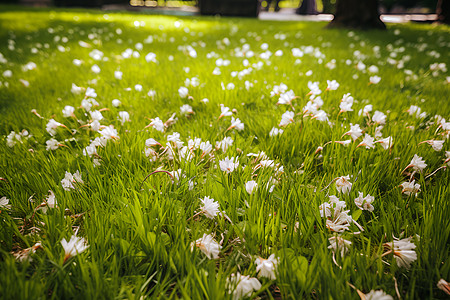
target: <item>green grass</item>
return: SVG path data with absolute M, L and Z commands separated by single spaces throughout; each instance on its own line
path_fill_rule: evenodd
M 443 166 L 449 149 L 448 132 L 439 127 L 439 116 L 448 120 L 450 115 L 448 71 L 429 71 L 433 63 L 444 63 L 449 67 L 449 28 L 414 24 L 388 25 L 388 31 L 324 30 L 325 23 L 285 22 L 265 22 L 247 19 L 157 16 L 84 10 L 38 10 L 3 7 L 0 17 L 0 50 L 6 61 L 0 64 L 0 197 L 6 197 L 11 207 L 0 207 L 0 297 L 5 299 L 44 298 L 84 299 L 157 297 L 161 298 L 212 299 L 233 298 L 228 289 L 230 276 L 237 273 L 257 277 L 255 258 L 274 254 L 279 260 L 275 280 L 259 278 L 262 285 L 251 297 L 269 298 L 360 299 L 351 284 L 364 293 L 380 289 L 397 298 L 396 288 L 403 299 L 445 298 L 446 294 L 435 286 L 440 278 L 450 279 L 449 241 L 450 229 L 450 178 L 447 169 L 435 170 Z M 333 195 L 339 197 L 364 231 L 353 224 L 341 236 L 353 243 L 344 257 L 336 253 L 334 262 L 328 239 L 337 234 L 328 229 L 318 207 Z M 101 125 L 114 125 L 120 139 L 108 141 L 106 147 L 97 147 L 98 156 L 83 156 L 83 150 L 100 134 L 83 125 L 91 123 L 91 117 L 80 105 L 85 95 L 71 93 L 72 84 L 95 89 L 99 106 L 91 110 L 103 108 Z M 374 136 L 376 125 L 358 111 L 368 104 L 374 105 L 370 118 L 377 109 L 388 116 L 381 137 L 393 137 L 392 149 L 357 147 L 363 137 L 345 146 L 332 142 L 316 154 L 316 149 L 330 141 L 349 140 L 350 123 L 360 125 L 364 132 Z M 145 141 L 153 137 L 166 148 L 168 135 L 177 132 L 186 147 L 190 138 L 198 137 L 213 144 L 213 156 L 194 148 L 192 161 L 181 158 L 176 147 L 173 161 L 162 155 L 154 161 L 145 155 Z M 273 86 L 285 83 L 298 97 L 292 103 L 297 115 L 280 136 L 269 137 L 270 130 L 278 125 L 289 105 L 276 105 L 279 97 L 269 97 Z M 392 254 L 383 255 L 394 238 L 413 237 L 417 258 L 408 269 L 398 266 Z M 308 81 L 318 81 L 329 122 L 323 122 L 301 114 L 308 100 Z M 218 259 L 210 259 L 198 249 L 191 251 L 191 243 L 202 237 L 205 232 L 223 243 Z M 69 240 L 75 232 L 90 245 L 85 251 L 65 260 L 61 239 Z M 228 218 L 220 216 L 210 219 L 198 213 L 204 196 L 214 198 Z M 246 155 L 261 151 L 285 169 L 281 172 L 269 167 L 254 170 L 258 162 Z M 45 130 L 51 118 L 67 126 L 57 128 L 54 138 L 64 145 L 55 150 L 46 151 L 46 141 L 53 137 Z M 234 116 L 245 124 L 244 131 L 229 130 L 230 116 L 219 119 L 221 103 L 234 110 Z M 233 77 L 231 71 L 244 71 L 244 58 L 237 56 L 245 44 L 256 54 L 248 59 L 249 67 L 255 64 L 249 74 Z M 374 196 L 374 212 L 359 210 L 354 201 L 360 192 Z M 61 183 L 66 171 L 73 173 L 81 171 L 83 184 L 75 183 L 75 189 L 64 190 Z M 350 194 L 339 193 L 331 180 L 348 174 L 353 185 Z M 156 116 L 165 122 L 175 112 L 178 121 L 163 132 L 147 126 Z M 422 187 L 417 197 L 404 195 L 399 185 L 411 178 Z M 421 172 L 403 171 L 415 154 L 422 156 L 428 166 Z M 239 157 L 239 168 L 228 174 L 220 170 L 219 161 L 227 157 Z M 191 77 L 197 77 L 201 85 L 188 87 L 191 98 L 180 98 L 178 90 Z M 353 111 L 339 113 L 340 100 L 348 92 L 354 97 Z M 11 131 L 18 133 L 25 129 L 31 135 L 9 148 L 7 138 Z M 22 262 L 14 256 L 39 241 L 42 246 Z M 367 68 L 372 65 L 379 67 L 380 83 L 370 86 Z M 57 207 L 39 210 L 50 189 L 57 198 Z M 282 51 L 283 55 L 260 58 L 262 43 L 267 43 L 271 52 Z M 435 151 L 427 144 L 418 144 L 428 140 L 445 140 L 442 151 Z M 231 137 L 234 143 L 224 152 L 214 146 L 225 137 Z M 171 172 L 181 169 L 184 176 L 174 181 L 164 171 L 145 177 L 157 169 Z M 407 112 L 411 105 L 418 105 L 428 115 L 418 118 Z M 218 57 L 229 61 L 230 65 L 220 67 L 221 75 L 212 75 Z M 180 114 L 180 106 L 188 103 L 196 113 L 188 117 Z M 67 105 L 75 107 L 75 118 L 65 118 L 61 110 Z M 122 53 L 128 48 L 140 52 L 140 58 L 123 58 Z M 335 91 L 326 91 L 326 80 L 337 80 L 341 86 Z M 249 195 L 244 185 L 252 179 L 258 183 L 258 189 Z M 88 54 L 95 49 L 102 51 L 106 59 L 95 61 Z M 118 118 L 119 111 L 128 111 L 131 120 L 122 125 Z M 303 57 L 293 58 L 291 48 L 300 48 L 305 52 Z M 150 52 L 155 53 L 157 62 L 146 62 L 144 57 Z M 21 67 L 30 62 L 37 64 L 34 70 L 24 71 Z M 197 58 L 188 56 L 188 44 L 196 50 Z M 355 67 L 360 60 L 367 66 L 364 72 Z M 98 75 L 90 70 L 95 63 L 102 69 Z M 116 70 L 123 71 L 122 81 L 113 77 Z M 234 90 L 222 90 L 222 85 L 235 84 Z M 88 42 L 92 48 L 81 48 L 79 41 Z M 113 98 L 121 101 L 121 107 L 112 106 Z M 84 61 L 79 67 L 72 63 L 75 58 Z M 336 67 L 332 69 L 326 66 L 334 58 Z M 142 92 L 134 90 L 135 84 L 142 84 Z M 153 98 L 147 95 L 149 89 L 157 92 Z M 136 43 L 142 43 L 143 50 L 135 50 Z M 5 77 L 5 70 L 12 70 L 12 77 Z M 245 81 L 254 84 L 247 91 Z M 26 80 L 30 87 L 25 87 L 20 79 Z M 403 68 L 397 67 L 399 61 L 405 62 Z M 151 35 L 153 43 L 144 42 Z M 217 57 L 206 58 L 213 51 Z

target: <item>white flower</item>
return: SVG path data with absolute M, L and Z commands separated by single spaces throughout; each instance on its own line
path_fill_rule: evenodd
M 231 116 L 232 114 L 232 112 L 231 112 L 229 107 L 225 107 L 222 103 L 220 106 L 221 106 L 221 113 L 218 119 L 222 118 L 223 117 Z
M 231 119 L 231 124 L 229 128 L 226 130 L 229 130 L 234 128 L 239 131 L 242 131 L 244 128 L 244 123 L 241 122 L 239 118 L 236 118 L 236 120 L 233 116 Z
M 226 87 L 227 90 L 233 90 L 235 87 L 236 86 L 232 83 L 228 83 Z
M 365 197 L 363 197 L 363 193 L 358 191 L 359 195 L 358 197 L 354 199 L 356 206 L 362 210 L 367 210 L 372 212 L 374 209 L 374 208 L 371 203 L 374 201 L 374 197 L 369 195 L 368 195 Z
M 183 115 L 193 114 L 194 113 L 193 109 L 190 105 L 186 104 L 180 107 L 180 114 Z
M 285 93 L 288 87 L 284 84 L 282 82 L 279 86 L 275 85 L 270 93 L 270 97 L 278 96 L 279 95 Z
M 287 91 L 289 92 L 283 93 L 279 96 L 279 100 L 278 100 L 277 104 L 286 104 L 291 105 L 292 102 L 296 97 L 293 91 L 291 90 Z
M 1 208 L 5 208 L 7 209 L 11 208 L 11 205 L 9 205 L 9 199 L 5 198 L 7 197 L 4 197 L 0 198 L 0 210 Z
M 327 219 L 326 222 L 326 227 L 332 231 L 335 232 L 344 232 L 345 230 L 349 230 L 349 228 L 352 222 L 353 222 L 352 218 L 348 214 L 349 210 L 345 211 L 338 211 L 336 214 L 336 211 L 333 219 Z
M 101 69 L 100 68 L 97 64 L 95 64 L 91 67 L 91 71 L 96 74 L 100 73 Z
M 435 151 L 441 151 L 445 142 L 445 140 L 430 140 L 424 141 L 433 147 L 431 148 Z
M 233 139 L 230 137 L 226 137 L 221 141 L 216 142 L 216 148 L 220 148 L 223 152 L 226 152 L 229 147 L 233 144 Z
M 415 184 L 415 180 L 410 181 L 412 182 L 404 182 L 400 185 L 403 187 L 402 193 L 406 194 L 407 195 L 415 194 L 416 197 L 417 195 L 420 190 L 420 184 Z
M 244 276 L 239 273 L 235 274 L 232 274 L 228 284 L 230 291 L 234 288 L 233 295 L 233 300 L 237 300 L 242 298 L 249 297 L 253 291 L 256 291 L 260 289 L 262 285 L 257 278 L 253 278 L 249 276 Z
M 328 249 L 330 249 L 335 253 L 339 251 L 340 251 L 341 257 L 345 257 L 344 256 L 348 251 L 352 242 L 345 239 L 339 236 L 334 236 L 329 238 L 330 246 L 328 246 Z
M 194 246 L 198 247 L 207 257 L 211 259 L 215 259 L 219 258 L 219 255 L 221 247 L 219 243 L 217 243 L 211 235 L 203 234 L 202 238 L 196 240 L 195 242 L 191 243 L 191 250 L 193 250 Z
M 115 107 L 119 107 L 121 105 L 121 101 L 117 99 L 113 99 L 112 101 L 112 105 Z
M 353 111 L 352 107 L 354 100 L 354 98 L 349 94 L 351 93 L 346 93 L 348 94 L 344 94 L 342 99 L 341 100 L 340 106 L 341 112 Z
M 163 122 L 162 121 L 159 117 L 155 117 L 157 118 L 151 119 L 150 125 L 147 125 L 147 127 L 151 126 L 156 130 L 162 132 L 166 131 L 165 130 L 165 127 Z
M 393 141 L 392 137 L 389 136 L 389 137 L 376 141 L 375 143 L 380 143 L 380 145 L 386 150 L 393 146 Z
M 94 111 L 90 111 L 90 115 L 92 120 L 95 121 L 95 120 L 99 121 L 103 119 L 103 117 L 100 111 L 96 110 Z
M 370 79 L 370 84 L 377 84 L 381 81 L 381 77 L 374 75 L 376 76 L 371 76 Z
M 117 70 L 115 71 L 114 72 L 114 77 L 119 80 L 121 80 L 123 75 L 123 72 L 122 72 L 118 70 Z
M 337 191 L 341 193 L 347 194 L 351 191 L 352 185 L 352 184 L 353 183 L 349 182 L 350 178 L 348 174 L 347 176 L 342 176 L 337 179 L 335 183 Z
M 319 82 L 313 82 L 309 81 L 307 85 L 310 90 L 309 94 L 312 95 L 310 94 L 314 95 L 318 95 L 321 94 L 321 90 L 319 88 Z
M 98 147 L 105 147 L 107 145 L 108 139 L 108 138 L 103 136 L 101 137 L 96 137 L 93 142 L 92 140 L 90 147 L 91 146 Z
M 75 189 L 75 188 L 72 182 L 73 181 L 73 177 L 72 174 L 66 171 L 65 173 L 65 177 L 61 180 L 61 184 L 64 190 L 69 191 L 71 189 Z
M 128 112 L 124 111 L 120 111 L 118 114 L 120 115 L 118 117 L 119 119 L 122 124 L 122 126 L 125 122 L 129 122 L 130 118 L 130 116 Z
M 38 249 L 42 249 L 42 247 L 41 242 L 36 242 L 33 246 L 13 253 L 14 258 L 20 262 L 29 261 L 27 262 L 32 262 L 33 260 L 31 256 L 31 254 L 35 254 Z
M 141 84 L 136 84 L 134 87 L 136 91 L 141 92 L 143 88 Z
M 231 173 L 232 172 L 239 166 L 239 162 L 237 157 L 231 157 L 231 159 L 228 158 L 228 156 L 224 159 L 219 161 L 219 165 L 221 170 L 227 173 Z
M 282 116 L 279 126 L 282 127 L 286 126 L 293 122 L 294 121 L 293 119 L 295 115 L 295 113 L 290 111 L 286 111 Z
M 204 142 L 200 142 L 200 144 L 198 144 L 198 146 L 194 146 L 197 148 L 195 149 L 201 149 L 202 151 L 202 157 L 205 153 L 206 154 L 211 152 L 213 147 L 211 143 L 208 141 Z M 191 139 L 189 142 L 188 140 L 188 145 L 190 145 Z M 197 139 L 199 140 L 201 141 L 201 139 Z M 195 143 L 197 144 L 197 142 Z
M 203 204 L 204 205 L 200 207 L 200 210 L 204 213 L 207 218 L 213 219 L 219 212 L 219 203 L 212 198 L 206 196 L 202 199 L 200 199 Z
M 441 278 L 438 282 L 437 285 L 437 287 L 443 291 L 447 294 L 450 295 L 450 287 L 449 283 L 445 280 Z
M 70 258 L 75 256 L 83 252 L 89 247 L 86 243 L 85 239 L 77 236 L 76 235 L 72 235 L 68 243 L 64 237 L 61 241 L 61 243 L 64 249 L 65 254 L 64 258 L 64 262 L 65 262 Z
M 101 51 L 97 49 L 92 50 L 89 54 L 89 56 L 95 60 L 100 61 L 98 60 L 102 60 L 102 59 L 104 55 L 105 54 Z
M 183 143 L 180 138 L 181 134 L 177 132 L 173 132 L 173 134 L 169 134 L 167 137 L 167 141 L 175 143 L 177 147 L 181 147 L 183 144 Z
M 81 173 L 77 170 L 74 174 L 72 174 L 66 171 L 65 173 L 65 177 L 61 180 L 61 184 L 64 190 L 69 191 L 71 190 L 69 189 L 75 189 L 74 183 L 84 184 L 84 182 L 81 177 Z
M 88 87 L 86 90 L 85 95 L 86 97 L 90 97 L 95 98 L 97 97 L 97 95 L 95 91 L 95 89 Z
M 60 126 L 64 126 L 62 124 L 58 122 L 53 119 L 50 119 L 46 126 L 46 129 L 48 133 L 52 136 L 56 135 L 56 128 Z
M 156 91 L 151 89 L 151 90 L 148 91 L 147 95 L 152 98 L 154 98 L 156 95 Z
M 148 62 L 152 62 L 156 63 L 157 62 L 156 58 L 156 54 L 151 52 L 149 53 L 145 56 L 145 60 Z
M 185 87 L 180 87 L 178 90 L 179 96 L 182 98 L 187 98 L 189 95 L 189 90 Z
M 83 88 L 82 87 L 78 87 L 76 84 L 72 83 L 71 92 L 74 94 L 81 94 L 83 90 Z
M 153 147 L 158 145 L 161 146 L 161 144 L 154 139 L 152 138 L 150 138 L 145 141 L 145 146 L 148 147 Z
M 14 147 L 17 142 L 16 139 L 17 139 L 16 136 L 21 137 L 18 135 L 15 135 L 17 134 L 13 131 L 12 130 L 8 136 L 7 135 L 6 143 L 8 147 Z
M 42 213 L 47 213 L 48 208 L 56 208 L 58 203 L 57 202 L 56 198 L 53 191 L 49 190 L 49 194 L 44 202 L 40 205 L 42 207 L 38 209 L 40 209 L 44 212 Z
M 368 115 L 370 111 L 371 112 L 373 109 L 373 105 L 369 104 L 369 105 L 364 106 L 364 108 L 359 110 L 358 115 L 360 116 L 364 113 L 366 115 Z
M 56 140 L 56 139 L 52 138 L 51 139 L 46 141 L 46 149 L 47 151 L 51 150 L 55 150 L 58 149 L 60 143 Z
M 364 70 L 365 70 L 366 66 L 363 62 L 359 61 L 357 65 L 356 66 L 357 69 L 361 71 Z
M 331 80 L 327 80 L 327 90 L 337 90 L 339 86 L 339 83 L 335 80 L 329 81 Z
M 311 118 L 316 119 L 319 121 L 328 121 L 328 117 L 326 112 L 324 110 L 320 110 L 318 111 L 314 113 L 313 112 L 313 117 Z
M 188 86 L 196 87 L 199 86 L 200 83 L 198 78 L 196 77 L 194 77 L 190 79 L 188 77 L 185 81 L 185 85 Z
M 90 111 L 90 109 L 91 109 L 93 105 L 89 99 L 83 99 L 81 103 L 81 107 L 85 109 L 86 111 Z
M 99 132 L 101 135 L 107 139 L 119 139 L 119 137 L 116 129 L 114 129 L 113 125 L 109 125 L 111 126 L 106 127 L 100 131 Z
M 372 290 L 367 294 L 365 294 L 365 300 L 394 300 L 394 299 L 391 295 L 387 294 L 382 290 L 375 290 L 377 291 Z
M 362 141 L 357 147 L 361 146 L 365 146 L 367 150 L 368 149 L 373 148 L 375 147 L 374 142 L 374 138 L 370 136 L 370 135 L 366 133 Z
M 88 146 L 84 149 L 83 150 L 83 155 L 86 156 L 92 157 L 93 155 L 97 155 L 97 151 L 96 147 L 91 145 L 92 146 Z
M 260 257 L 257 258 L 255 262 L 256 264 L 256 271 L 259 272 L 258 276 L 261 277 L 265 277 L 269 279 L 270 280 L 274 280 L 276 279 L 275 270 L 276 269 L 278 264 L 278 260 L 273 253 L 266 259 L 264 259 Z
M 414 167 L 412 168 L 416 171 L 422 172 L 425 167 L 426 169 L 427 165 L 423 159 L 416 154 L 415 154 L 409 165 L 404 169 L 406 169 L 410 167 Z
M 62 109 L 63 116 L 67 118 L 67 117 L 71 117 L 75 115 L 74 114 L 75 108 L 72 106 L 65 106 L 63 110 Z
M 12 76 L 13 74 L 11 70 L 5 70 L 2 75 L 7 78 L 13 77 Z
M 101 125 L 99 121 L 98 120 L 94 120 L 90 125 L 92 130 L 98 132 L 100 129 Z
M 383 113 L 379 111 L 375 111 L 375 112 L 372 118 L 373 121 L 378 124 L 383 125 L 387 122 L 386 121 L 387 116 Z
M 246 191 L 250 194 L 252 194 L 255 189 L 257 189 L 258 185 L 256 182 L 257 181 L 252 180 L 247 182 L 246 181 L 245 187 Z
M 343 135 L 350 135 L 351 137 L 354 141 L 359 138 L 362 134 L 362 129 L 361 129 L 359 124 L 352 125 L 354 124 L 350 123 L 350 130 Z
M 415 116 L 417 118 L 424 118 L 428 115 L 427 114 L 426 112 L 422 112 L 420 107 L 413 105 L 411 105 L 409 109 L 407 111 L 411 116 Z
M 351 142 L 351 140 L 346 140 L 344 141 L 335 141 L 335 143 L 338 143 L 344 146 L 345 147 L 347 147 Z
M 417 246 L 411 242 L 411 238 L 407 238 L 400 240 L 395 240 L 391 243 L 386 243 L 383 245 L 392 250 L 398 266 L 403 267 L 409 269 L 412 262 L 417 260 L 417 254 L 414 250 Z
M 276 136 L 283 133 L 283 130 L 281 129 L 275 128 L 277 127 L 273 127 L 269 133 L 270 138 L 271 137 Z
M 319 207 L 319 210 L 321 217 L 327 217 L 326 223 L 326 227 L 332 231 L 337 232 L 342 232 L 349 229 L 351 223 L 355 223 L 362 231 L 362 228 L 353 220 L 351 216 L 348 215 L 349 210 L 344 210 L 346 206 L 345 201 L 340 201 L 338 197 L 334 196 L 329 196 L 329 201 L 321 204 Z
M 379 68 L 377 66 L 373 65 L 371 65 L 368 69 L 369 72 L 372 73 L 377 73 L 379 72 Z

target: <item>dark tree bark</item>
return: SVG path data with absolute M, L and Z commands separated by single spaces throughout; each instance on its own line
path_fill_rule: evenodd
M 436 13 L 438 16 L 438 22 L 446 24 L 450 24 L 450 0 L 438 0 L 436 11 Z
M 334 12 L 334 6 L 331 2 L 330 0 L 324 0 L 322 1 L 323 5 L 323 9 L 322 13 L 329 14 L 335 13 Z
M 334 15 L 334 19 L 328 24 L 328 27 L 342 27 L 358 29 L 386 29 L 385 24 L 381 21 L 378 6 L 378 0 L 337 0 L 336 5 L 336 11 Z
M 258 0 L 198 0 L 201 15 L 215 15 L 217 14 L 225 16 L 232 16 L 253 17 L 257 17 L 259 13 L 260 8 L 260 4 Z
M 316 1 L 314 0 L 303 0 L 301 4 L 296 10 L 296 14 L 303 15 L 314 15 L 318 14 L 316 7 Z

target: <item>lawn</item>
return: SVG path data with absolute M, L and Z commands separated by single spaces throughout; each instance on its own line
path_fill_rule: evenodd
M 0 23 L 0 299 L 58 298 L 69 299 L 139 299 L 143 297 L 209 299 L 235 298 L 358 299 L 365 293 L 367 299 L 410 299 L 445 298 L 440 279 L 449 280 L 450 183 L 450 126 L 449 27 L 418 24 L 388 24 L 388 31 L 325 30 L 325 23 L 305 22 L 270 22 L 233 18 L 163 16 L 88 10 L 25 9 L 1 6 Z

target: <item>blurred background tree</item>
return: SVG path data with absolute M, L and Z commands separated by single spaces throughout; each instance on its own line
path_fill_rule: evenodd
M 210 2 L 217 7 L 232 6 L 240 8 L 236 10 L 251 8 L 254 13 L 257 7 L 267 10 L 272 2 L 271 10 L 277 10 L 285 8 L 295 9 L 300 7 L 305 3 L 312 0 L 0 0 L 0 3 L 15 4 L 42 5 L 68 6 L 89 7 L 100 7 L 103 5 L 112 4 L 153 7 L 163 6 L 175 7 L 185 5 L 192 6 L 201 5 L 206 2 Z M 412 12 L 417 13 L 435 13 L 437 8 L 438 0 L 379 0 L 379 4 L 380 10 L 384 13 L 408 13 Z M 317 12 L 323 13 L 334 14 L 336 7 L 336 0 L 314 0 L 316 6 Z M 439 0 L 441 11 L 441 20 L 447 20 L 443 17 L 446 13 L 450 0 Z M 212 7 L 210 3 L 205 7 Z M 368 0 L 359 0 L 363 3 Z
M 336 0 L 336 10 L 334 14 L 334 19 L 327 26 L 331 28 L 338 27 L 343 27 L 359 29 L 385 29 L 386 27 L 380 18 L 379 5 L 379 0 Z

